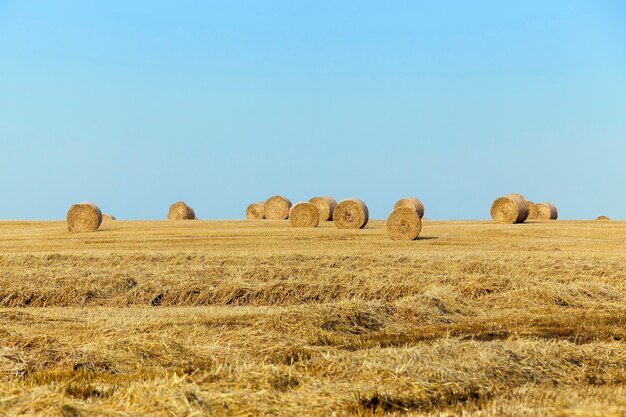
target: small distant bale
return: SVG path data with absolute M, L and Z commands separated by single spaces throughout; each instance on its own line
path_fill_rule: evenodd
M 349 198 L 340 202 L 336 207 L 334 211 L 333 220 L 337 228 L 342 229 L 357 229 L 364 228 L 368 222 L 369 218 L 368 208 L 362 200 L 355 198 Z
M 167 216 L 167 220 L 192 220 L 196 219 L 196 215 L 192 207 L 188 206 L 187 204 L 182 201 L 179 201 L 172 204 L 169 208 Z
M 416 197 L 406 197 L 398 200 L 394 206 L 394 210 L 398 208 L 405 207 L 413 208 L 417 213 L 422 220 L 425 212 L 424 206 L 421 200 Z
M 317 209 L 319 214 L 319 218 L 320 222 L 325 221 L 333 221 L 333 214 L 336 207 L 337 203 L 335 199 L 329 196 L 319 196 L 319 197 L 310 198 L 309 202 L 313 204 Z
M 490 212 L 492 218 L 496 223 L 503 224 L 508 224 L 521 223 L 525 221 L 528 215 L 528 209 L 524 199 L 515 195 L 510 194 L 505 196 L 497 198 L 492 204 Z
M 265 206 L 264 202 L 257 202 L 249 205 L 246 209 L 246 218 L 249 220 L 261 220 L 265 218 L 265 214 L 264 207 Z
M 393 210 L 393 211 L 388 218 L 386 224 L 387 233 L 392 240 L 415 240 L 420 234 L 422 226 L 420 216 L 413 207 L 401 207 Z
M 556 220 L 558 217 L 557 207 L 553 204 L 548 202 L 536 203 L 538 215 L 538 220 Z
M 294 227 L 317 227 L 319 223 L 320 219 L 319 213 L 317 207 L 313 203 L 309 202 L 299 202 L 291 207 L 289 215 L 289 220 Z
M 88 202 L 82 202 L 71 206 L 66 215 L 66 219 L 69 232 L 92 232 L 97 230 L 102 222 L 102 214 L 99 208 L 94 203 Z
M 264 211 L 266 219 L 275 220 L 283 220 L 288 219 L 289 215 L 290 208 L 293 206 L 290 200 L 282 196 L 277 195 L 269 198 L 265 201 L 264 206 Z
M 602 215 L 600 216 L 598 216 L 596 220 L 601 221 L 609 221 L 610 219 L 609 217 Z
M 528 211 L 528 215 L 526 220 L 537 220 L 538 213 L 537 209 L 537 205 L 533 202 L 528 200 L 526 200 Z
M 103 213 L 102 216 L 103 221 L 105 220 L 109 221 L 112 220 L 116 220 L 116 217 L 111 214 L 107 213 Z

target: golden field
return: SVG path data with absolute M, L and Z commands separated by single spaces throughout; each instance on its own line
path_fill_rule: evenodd
M 132 415 L 191 416 L 214 415 L 255 416 L 392 416 L 518 416 L 626 416 L 626 222 L 568 221 L 502 225 L 479 221 L 425 221 L 419 240 L 411 242 L 390 241 L 383 221 L 371 221 L 365 230 L 337 230 L 330 222 L 314 229 L 291 228 L 287 221 L 106 221 L 96 233 L 69 234 L 63 221 L 1 221 L 0 226 L 0 415 L 126 416 Z

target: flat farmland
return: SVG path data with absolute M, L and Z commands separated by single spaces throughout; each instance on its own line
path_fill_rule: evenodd
M 419 240 L 410 242 L 390 241 L 383 221 L 371 221 L 364 230 L 337 230 L 331 222 L 314 229 L 292 228 L 287 221 L 196 221 L 105 221 L 97 232 L 69 234 L 62 221 L 0 221 L 0 415 L 124 416 L 128 415 L 197 416 L 207 415 L 428 416 L 572 416 L 587 415 L 626 416 L 626 221 L 561 221 L 500 225 L 485 221 L 425 221 Z

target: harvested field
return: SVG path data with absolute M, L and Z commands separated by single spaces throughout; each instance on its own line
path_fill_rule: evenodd
M 424 221 L 418 241 L 390 241 L 383 221 L 372 220 L 361 230 L 338 229 L 326 221 L 311 229 L 292 228 L 286 221 L 206 221 L 184 222 L 119 220 L 103 223 L 95 233 L 70 234 L 64 221 L 1 221 L 0 231 L 0 415 L 176 415 L 453 416 L 562 416 L 626 414 L 626 229 L 626 222 L 571 221 L 502 225 L 487 221 Z

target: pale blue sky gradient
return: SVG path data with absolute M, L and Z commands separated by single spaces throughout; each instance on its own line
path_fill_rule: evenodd
M 415 194 L 424 201 L 428 218 L 488 218 L 490 202 L 499 195 L 516 191 L 535 201 L 549 200 L 557 204 L 562 218 L 626 217 L 626 3 L 619 1 L 428 1 L 183 1 L 161 2 L 135 1 L 0 1 L 0 218 L 63 218 L 70 204 L 88 199 L 122 219 L 164 218 L 169 204 L 181 198 L 194 207 L 200 218 L 242 218 L 247 203 L 280 193 L 296 202 L 316 195 L 355 196 L 366 201 L 374 218 L 385 218 L 398 198 Z

